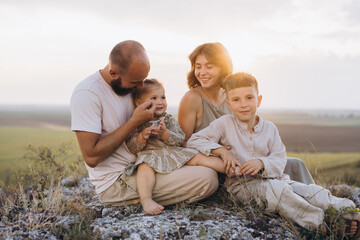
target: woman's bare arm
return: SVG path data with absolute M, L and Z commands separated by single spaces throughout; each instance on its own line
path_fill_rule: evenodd
M 201 124 L 202 110 L 203 112 L 202 105 L 202 101 L 201 97 L 196 91 L 192 90 L 189 90 L 183 97 L 179 105 L 178 112 L 178 122 L 182 130 L 184 131 L 185 135 L 185 141 L 186 141 L 190 138 L 194 131 L 197 125 Z

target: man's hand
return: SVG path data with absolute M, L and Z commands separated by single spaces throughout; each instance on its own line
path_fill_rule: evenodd
M 135 109 L 131 118 L 125 123 L 113 132 L 107 136 L 103 137 L 99 134 L 89 132 L 79 131 L 76 132 L 76 136 L 78 140 L 79 146 L 85 161 L 89 167 L 96 167 L 99 163 L 103 161 L 116 151 L 134 129 L 141 124 L 146 122 L 152 119 L 156 108 L 154 104 L 151 104 L 151 100 L 140 105 Z
M 264 166 L 263 162 L 259 159 L 252 159 L 247 162 L 242 166 L 240 168 L 241 175 L 249 175 L 253 176 L 257 174 L 260 170 L 264 168 Z
M 154 118 L 154 113 L 156 108 L 155 104 L 154 104 L 150 101 L 146 101 L 138 106 L 134 111 L 129 121 L 133 121 L 136 125 L 136 126 L 140 126 L 139 125 L 149 121 Z

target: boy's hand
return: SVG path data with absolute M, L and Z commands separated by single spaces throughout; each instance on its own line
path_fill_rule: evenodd
M 239 163 L 231 152 L 224 148 L 221 148 L 220 156 L 224 162 L 225 169 L 225 173 L 229 176 L 234 174 L 234 171 L 236 167 L 237 166 L 241 167 L 241 164 Z
M 137 136 L 137 142 L 141 144 L 142 144 L 146 143 L 150 136 L 150 133 L 151 135 L 153 128 L 154 130 L 154 125 L 151 126 L 142 130 Z
M 253 176 L 257 174 L 260 170 L 264 168 L 264 166 L 263 162 L 259 159 L 253 159 L 247 162 L 242 166 L 240 168 L 241 175 L 249 175 Z

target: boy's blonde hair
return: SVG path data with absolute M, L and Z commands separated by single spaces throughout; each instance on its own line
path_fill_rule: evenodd
M 142 95 L 148 92 L 151 87 L 155 86 L 160 87 L 164 89 L 164 87 L 163 83 L 158 80 L 154 78 L 149 78 L 151 79 L 145 79 L 143 83 L 143 87 L 141 88 L 134 88 L 132 92 L 132 96 L 134 101 L 137 99 L 140 99 Z
M 242 72 L 237 73 L 231 74 L 226 77 L 224 81 L 224 88 L 227 94 L 228 94 L 229 91 L 235 89 L 235 88 L 248 87 L 254 87 L 257 93 L 258 94 L 259 94 L 258 85 L 258 83 L 255 77 L 248 73 Z

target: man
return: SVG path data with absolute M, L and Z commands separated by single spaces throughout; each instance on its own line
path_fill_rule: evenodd
M 130 153 L 125 143 L 125 139 L 139 125 L 152 119 L 156 107 L 149 101 L 142 104 L 135 109 L 130 92 L 135 88 L 141 88 L 150 70 L 150 64 L 144 47 L 136 41 L 129 40 L 121 42 L 114 47 L 109 56 L 109 63 L 101 70 L 94 73 L 78 84 L 73 93 L 71 100 L 72 130 L 76 135 L 91 181 L 95 185 L 96 191 L 103 203 L 119 206 L 139 203 L 139 196 L 136 190 L 136 175 L 126 176 L 123 169 L 129 164 L 135 162 L 136 157 Z M 207 197 L 214 193 L 218 186 L 217 172 L 205 167 L 195 166 L 185 166 L 168 174 L 157 174 L 155 186 L 153 190 L 153 199 L 160 204 L 165 205 L 173 204 L 180 201 L 194 202 Z

